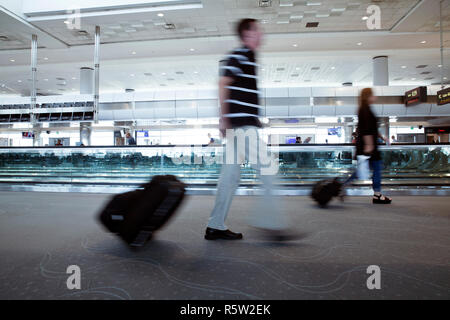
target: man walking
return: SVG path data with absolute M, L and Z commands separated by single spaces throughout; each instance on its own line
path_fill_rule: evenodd
M 226 162 L 223 163 L 217 191 L 216 201 L 206 229 L 205 239 L 210 240 L 222 239 L 229 240 L 236 240 L 244 238 L 241 233 L 235 233 L 228 229 L 225 223 L 232 200 L 240 180 L 240 166 L 247 159 L 258 172 L 265 189 L 263 200 L 255 210 L 253 225 L 259 229 L 263 230 L 275 240 L 287 240 L 292 238 L 286 231 L 288 224 L 287 219 L 276 198 L 273 194 L 273 181 L 275 172 L 265 173 L 267 163 L 263 163 L 267 155 L 266 146 L 260 137 L 257 129 L 261 127 L 259 119 L 259 93 L 257 84 L 255 52 L 260 47 L 262 39 L 262 31 L 256 19 L 242 19 L 237 26 L 237 33 L 243 45 L 232 52 L 221 67 L 221 75 L 219 83 L 219 96 L 221 108 L 220 130 L 223 136 L 227 138 L 227 145 L 225 154 Z M 233 142 L 236 137 L 238 144 Z M 243 145 L 239 143 L 243 141 Z

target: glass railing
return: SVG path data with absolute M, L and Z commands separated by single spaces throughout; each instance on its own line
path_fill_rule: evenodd
M 0 148 L 0 183 L 34 183 L 136 185 L 144 183 L 154 175 L 165 174 L 172 174 L 191 185 L 216 185 L 219 176 L 223 146 L 147 146 L 145 147 L 100 147 L 20 148 Z M 284 185 L 307 185 L 321 179 L 333 177 L 347 177 L 355 170 L 354 145 L 285 145 L 269 147 L 278 154 L 280 183 Z M 380 146 L 384 162 L 383 183 L 387 184 L 438 185 L 450 184 L 450 166 L 449 162 L 450 144 L 442 145 L 410 145 Z M 242 166 L 241 185 L 259 184 L 256 173 L 247 163 Z

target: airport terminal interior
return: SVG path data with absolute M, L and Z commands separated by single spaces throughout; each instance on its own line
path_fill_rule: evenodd
M 0 0 L 0 300 L 287 300 L 316 299 L 350 300 L 357 299 L 450 299 L 450 0 L 58 0 Z M 243 233 L 243 239 L 209 241 L 204 238 L 209 219 L 220 193 L 218 189 L 228 142 L 221 129 L 225 117 L 221 81 L 240 69 L 230 63 L 245 58 L 240 67 L 255 70 L 255 75 L 238 74 L 257 83 L 257 90 L 245 89 L 239 81 L 223 90 L 258 94 L 257 116 L 260 122 L 259 137 L 276 161 L 277 173 L 273 193 L 280 205 L 272 213 L 284 210 L 289 218 L 289 231 L 302 236 L 284 242 L 265 237 L 249 222 L 266 196 L 259 170 L 246 161 L 240 164 L 240 179 L 225 224 L 234 232 Z M 172 175 L 185 184 L 186 195 L 170 221 L 142 248 L 131 248 L 121 238 L 107 230 L 98 217 L 113 196 L 140 189 L 155 176 Z M 371 88 L 376 99 L 368 106 L 376 117 L 378 136 L 374 139 L 380 153 L 382 194 L 393 199 L 391 204 L 373 204 L 376 170 L 371 160 L 374 175 L 349 181 L 326 206 L 319 206 L 310 195 L 319 181 L 338 181 L 340 185 L 355 172 L 364 170 L 357 146 L 363 121 L 358 117 L 364 88 Z M 237 23 L 249 17 L 263 34 L 261 46 L 250 50 L 236 30 Z M 79 267 L 81 277 L 78 288 L 68 286 L 69 266 Z M 250 108 L 256 105 L 229 99 L 227 104 Z M 250 61 L 245 50 L 255 52 L 256 61 Z M 372 283 L 372 270 L 380 276 Z

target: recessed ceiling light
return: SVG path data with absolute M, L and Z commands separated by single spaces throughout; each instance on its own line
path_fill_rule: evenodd
M 413 81 L 417 79 L 415 78 L 411 78 L 412 81 L 413 79 Z
M 44 81 L 49 81 L 49 79 L 44 79 Z
M 291 46 L 295 47 L 298 47 L 298 44 L 294 44 Z
M 164 76 L 167 74 L 164 72 L 162 73 L 160 74 Z
M 370 19 L 366 16 L 365 16 L 361 18 L 363 19 L 361 20 L 365 20 L 363 21 Z
M 358 46 L 361 46 L 362 44 L 362 42 L 357 43 Z
M 191 53 L 192 52 L 196 50 L 194 48 L 190 48 Z
M 15 62 L 15 59 L 10 59 L 10 62 Z
M 136 55 L 136 52 L 134 51 L 130 54 L 135 55 Z
M 48 57 L 44 57 L 44 60 L 48 60 L 49 58 Z
M 335 69 L 334 65 L 333 67 L 331 67 L 332 70 L 336 70 Z
M 439 63 L 438 68 L 442 68 L 442 65 L 440 64 Z
M 76 77 L 72 77 L 72 80 L 76 80 L 77 78 Z
M 136 75 L 134 74 L 130 74 L 131 77 L 134 77 Z
M 301 69 L 298 67 L 296 67 L 295 70 L 297 70 L 297 71 Z
M 70 21 L 66 20 L 65 19 L 64 24 L 70 24 Z
M 407 66 L 401 66 L 402 70 L 403 69 L 407 68 Z
M 156 14 L 159 16 L 157 17 L 164 17 L 164 15 L 165 14 L 161 13 Z
M 447 77 L 443 77 L 444 80 L 447 80 Z
M 424 44 L 428 41 L 423 40 L 425 41 L 422 41 L 419 43 Z
M 21 81 L 23 80 L 18 80 L 19 83 L 23 82 Z
M 198 71 L 194 71 L 194 74 L 198 74 Z

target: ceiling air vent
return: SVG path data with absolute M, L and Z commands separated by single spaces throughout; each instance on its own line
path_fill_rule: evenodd
M 259 0 L 259 7 L 271 7 L 272 5 L 272 0 Z
M 351 82 L 345 82 L 341 84 L 345 87 L 349 87 L 353 86 L 353 83 Z
M 306 24 L 306 28 L 314 28 L 318 27 L 319 23 L 320 22 L 309 22 Z
M 426 65 L 419 65 L 415 68 L 425 68 L 428 66 Z
M 174 24 L 168 23 L 164 25 L 164 28 L 168 30 L 172 30 L 176 29 L 176 26 Z

